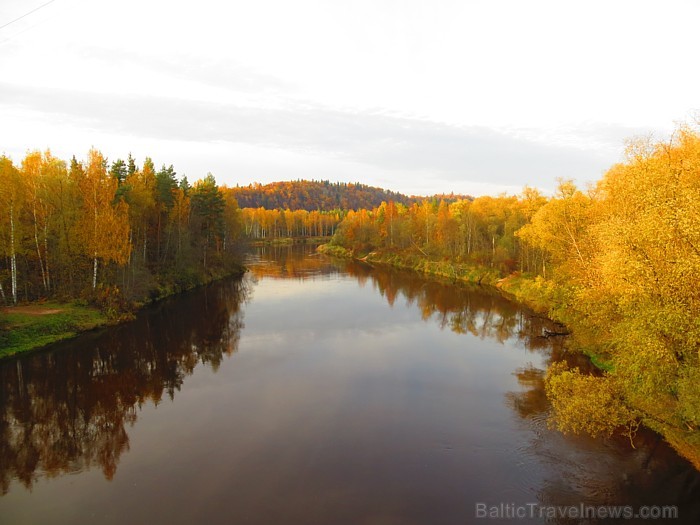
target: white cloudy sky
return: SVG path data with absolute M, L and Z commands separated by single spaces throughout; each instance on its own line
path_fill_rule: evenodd
M 230 184 L 308 178 L 364 182 L 416 195 L 451 191 L 474 194 L 517 193 L 526 183 L 551 191 L 557 177 L 573 178 L 582 183 L 598 179 L 608 166 L 622 158 L 625 138 L 652 133 L 659 139 L 668 135 L 678 122 L 690 120 L 700 106 L 697 25 L 700 18 L 700 1 L 682 1 L 394 0 L 250 0 L 181 2 L 172 0 L 56 0 L 17 21 L 11 22 L 48 0 L 0 0 L 0 30 L 0 151 L 19 162 L 27 150 L 50 148 L 56 156 L 83 158 L 93 145 L 112 160 L 132 153 L 140 162 L 148 154 L 158 166 L 166 162 L 193 181 L 211 171 L 220 183 Z

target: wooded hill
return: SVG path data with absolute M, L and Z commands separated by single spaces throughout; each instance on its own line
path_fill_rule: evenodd
M 325 181 L 305 180 L 268 183 L 264 185 L 257 183 L 246 186 L 231 188 L 240 208 L 254 208 L 304 210 L 311 211 L 315 210 L 328 211 L 340 209 L 351 209 L 355 210 L 363 208 L 370 209 L 380 205 L 384 201 L 392 201 L 407 205 L 413 202 L 411 198 L 403 194 L 358 183 L 345 183 Z
M 384 202 L 392 202 L 408 206 L 413 203 L 422 201 L 424 197 L 409 196 L 388 190 L 363 184 L 308 180 L 298 180 L 269 183 L 264 185 L 257 183 L 246 186 L 231 188 L 232 194 L 236 199 L 240 208 L 263 208 L 267 209 L 319 211 L 374 209 Z M 451 194 L 435 196 L 438 202 L 443 199 L 450 203 L 460 199 L 472 199 L 468 196 Z

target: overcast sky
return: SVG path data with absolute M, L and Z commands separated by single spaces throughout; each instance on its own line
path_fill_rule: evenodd
M 170 164 L 192 181 L 212 171 L 218 182 L 230 185 L 307 178 L 362 182 L 414 195 L 453 191 L 472 194 L 519 193 L 525 184 L 551 191 L 558 177 L 573 178 L 581 184 L 599 179 L 609 166 L 622 159 L 625 139 L 641 134 L 665 138 L 681 121 L 691 121 L 700 106 L 700 70 L 697 66 L 700 2 L 675 0 L 498 1 L 270 0 L 177 2 L 172 0 L 55 0 L 14 22 L 48 0 L 1 0 L 0 27 L 0 151 L 19 163 L 28 149 L 49 149 L 60 158 L 83 157 L 93 145 L 111 160 L 131 154 L 140 162 L 149 155 L 157 165 Z

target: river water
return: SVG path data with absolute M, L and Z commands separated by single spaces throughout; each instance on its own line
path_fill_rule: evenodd
M 561 338 L 541 337 L 550 322 L 488 290 L 426 280 L 418 275 L 329 259 L 304 246 L 258 248 L 248 255 L 249 273 L 242 279 L 225 281 L 161 303 L 141 313 L 132 323 L 90 334 L 32 355 L 0 362 L 0 523 L 219 524 L 331 524 L 622 523 L 600 517 L 578 518 L 575 509 L 627 505 L 636 513 L 648 506 L 676 506 L 678 520 L 628 520 L 623 523 L 700 523 L 700 474 L 651 433 L 640 432 L 632 448 L 627 438 L 596 439 L 565 436 L 547 427 L 548 406 L 542 384 L 544 370 L 553 359 L 577 360 L 563 350 Z

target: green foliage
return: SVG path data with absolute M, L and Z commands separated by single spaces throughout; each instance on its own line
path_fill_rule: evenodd
M 113 162 L 109 172 L 112 177 L 116 179 L 120 186 L 125 180 L 128 173 L 128 168 L 126 163 L 122 159 L 118 159 Z
M 175 170 L 171 164 L 167 169 L 164 164 L 160 170 L 156 175 L 156 202 L 162 206 L 164 210 L 170 210 L 174 204 L 174 192 L 178 187 L 178 183 Z
M 223 229 L 223 216 L 225 205 L 223 194 L 219 190 L 214 177 L 212 174 L 208 174 L 206 177 L 194 185 L 191 195 L 192 210 L 195 215 L 200 218 L 202 231 L 206 232 L 207 234 L 218 233 Z
M 134 175 L 137 170 L 135 159 L 132 157 L 131 153 L 129 153 L 127 161 L 127 176 L 131 176 Z
M 29 350 L 42 347 L 54 342 L 73 337 L 81 332 L 105 325 L 108 321 L 107 316 L 95 308 L 75 303 L 66 303 L 46 302 L 37 307 L 10 309 L 2 314 L 3 323 L 0 329 L 0 357 L 5 357 Z

